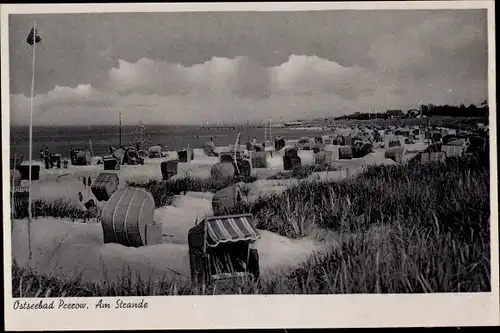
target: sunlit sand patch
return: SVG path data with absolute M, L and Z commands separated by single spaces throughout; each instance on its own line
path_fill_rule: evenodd
M 163 278 L 189 280 L 189 249 L 187 243 L 168 243 L 137 248 L 131 248 L 116 244 L 103 244 L 101 225 L 95 224 L 84 224 L 49 218 L 35 220 L 32 226 L 32 250 L 33 256 L 31 264 L 28 260 L 27 220 L 14 220 L 12 234 L 13 259 L 22 267 L 29 266 L 43 274 L 66 279 L 81 277 L 84 281 L 95 282 L 115 282 L 127 277 L 134 280 L 140 277 L 143 281 L 158 280 Z M 263 277 L 275 272 L 297 267 L 313 253 L 322 249 L 321 244 L 312 239 L 292 240 L 265 230 L 259 230 L 261 237 L 256 243 L 260 258 L 260 267 Z

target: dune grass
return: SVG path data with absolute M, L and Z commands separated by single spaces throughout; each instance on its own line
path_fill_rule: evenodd
M 213 179 L 212 178 L 206 179 L 196 178 L 188 176 L 188 177 L 178 179 L 174 179 L 165 181 L 151 180 L 145 183 L 141 182 L 127 182 L 128 186 L 140 187 L 145 189 L 152 193 L 156 207 L 160 207 L 171 204 L 174 195 L 178 195 L 186 191 L 205 192 L 215 192 L 231 185 L 241 182 L 249 183 L 258 179 L 252 176 L 248 177 L 232 177 Z
M 296 238 L 306 236 L 312 228 L 323 228 L 351 232 L 358 231 L 373 225 L 398 223 L 412 225 L 408 221 L 418 220 L 419 225 L 428 226 L 437 219 L 442 228 L 452 231 L 458 235 L 464 235 L 471 232 L 488 233 L 490 208 L 489 195 L 489 170 L 484 164 L 466 160 L 448 159 L 447 164 L 431 163 L 420 165 L 370 166 L 358 177 L 335 183 L 316 182 L 301 184 L 288 190 L 283 194 L 261 199 L 254 203 L 237 207 L 233 213 L 252 213 L 259 219 L 261 228 L 276 232 L 287 237 Z
M 31 270 L 14 265 L 12 271 L 13 297 L 53 297 L 134 296 L 240 294 L 341 294 L 364 293 L 418 293 L 441 292 L 478 292 L 490 290 L 489 246 L 484 238 L 472 246 L 455 239 L 452 233 L 445 233 L 437 226 L 427 230 L 397 226 L 386 229 L 371 228 L 369 232 L 352 235 L 345 235 L 339 249 L 333 249 L 325 255 L 320 257 L 313 256 L 297 269 L 289 273 L 258 281 L 243 281 L 238 284 L 210 286 L 203 292 L 187 283 L 174 282 L 166 280 L 156 282 L 124 278 L 118 283 L 104 284 L 88 283 L 77 280 L 64 280 L 43 276 Z
M 32 203 L 33 211 L 32 209 L 33 218 L 44 217 L 67 218 L 71 219 L 73 221 L 83 219 L 96 219 L 100 215 L 98 208 L 87 210 L 72 202 L 62 199 L 54 200 L 56 201 L 36 200 Z M 13 211 L 13 215 L 14 219 L 23 219 L 28 217 L 28 198 L 26 194 L 21 196 L 16 196 L 14 200 Z
M 334 166 L 330 166 L 326 164 L 318 164 L 316 165 L 298 166 L 289 171 L 280 172 L 274 175 L 267 178 L 269 180 L 277 180 L 294 178 L 299 179 L 304 179 L 311 175 L 312 173 L 317 172 L 332 171 L 336 171 L 340 169 Z
M 422 165 L 372 166 L 356 178 L 334 183 L 311 182 L 300 184 L 279 195 L 274 195 L 251 204 L 238 206 L 233 213 L 250 212 L 259 220 L 259 228 L 269 230 L 291 238 L 310 237 L 320 229 L 339 233 L 339 243 L 324 255 L 311 257 L 296 270 L 256 282 L 245 283 L 241 286 L 211 287 L 204 294 L 244 293 L 248 294 L 414 293 L 443 292 L 477 292 L 490 290 L 490 229 L 489 162 L 483 155 L 482 159 L 448 159 L 445 164 L 433 163 Z M 55 297 L 66 291 L 66 296 L 81 296 L 174 295 L 199 294 L 199 290 L 188 285 L 164 281 L 158 284 L 147 281 L 132 282 L 126 279 L 121 285 L 101 286 L 77 282 L 62 282 L 44 277 L 20 267 L 13 266 L 14 296 L 29 295 L 43 296 L 49 288 Z M 191 183 L 191 190 L 200 190 L 203 184 L 213 191 L 221 186 L 198 181 Z

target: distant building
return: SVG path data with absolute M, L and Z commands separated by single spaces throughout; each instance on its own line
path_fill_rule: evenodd
M 301 126 L 302 124 L 302 122 L 300 121 L 294 121 L 292 122 L 288 122 L 284 123 L 285 128 L 286 127 Z
M 390 118 L 400 118 L 404 116 L 404 114 L 402 110 L 387 110 L 386 113 Z
M 420 118 L 421 113 L 420 110 L 414 109 L 412 109 L 407 111 L 407 117 L 410 118 Z

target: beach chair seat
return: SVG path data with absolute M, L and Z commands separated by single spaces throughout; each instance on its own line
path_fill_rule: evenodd
M 103 166 L 104 170 L 120 170 L 120 164 L 119 159 L 118 159 L 112 155 L 106 155 L 108 156 L 103 156 L 102 161 L 103 159 Z
M 346 145 L 344 146 L 340 146 L 339 149 L 339 158 L 340 160 L 351 159 L 353 158 L 353 151 L 351 146 L 350 145 Z
M 161 162 L 160 166 L 163 180 L 167 180 L 174 176 L 178 174 L 178 165 L 179 161 L 180 160 L 176 159 L 174 160 L 170 160 Z
M 178 159 L 180 163 L 187 163 L 188 161 L 188 152 L 185 150 L 182 150 L 178 151 Z
M 106 201 L 118 190 L 119 184 L 119 179 L 117 174 L 113 173 L 100 173 L 94 182 L 90 187 L 92 192 L 98 201 Z M 90 185 L 90 176 L 88 184 Z
M 249 177 L 251 174 L 251 170 L 252 166 L 251 165 L 251 161 L 247 159 L 240 159 L 236 162 L 238 163 L 233 163 L 235 170 L 235 175 L 238 176 Z
M 230 279 L 239 278 L 254 277 L 250 272 L 246 272 L 246 266 L 243 262 L 238 260 L 231 256 L 230 252 L 225 252 L 219 255 L 211 255 L 210 258 L 211 270 L 210 279 L 213 281 L 218 281 Z
M 226 162 L 232 163 L 234 160 L 234 158 L 232 154 L 230 153 L 222 153 L 219 155 L 220 161 L 221 163 Z
M 297 156 L 283 156 L 283 160 L 284 170 L 293 170 L 293 169 L 301 166 L 301 158 Z
M 244 272 L 234 272 L 230 273 L 223 273 L 215 274 L 211 275 L 211 281 L 216 282 L 224 280 L 228 280 L 238 278 L 243 278 L 241 279 L 247 278 L 251 278 L 254 276 L 250 273 Z
M 271 153 L 267 151 L 253 151 L 251 154 L 251 163 L 252 163 L 251 167 L 254 168 L 266 168 L 267 166 L 267 159 L 270 155 Z
M 30 166 L 28 165 L 18 165 L 16 169 L 20 172 L 22 181 L 23 180 L 28 180 L 29 178 L 29 172 Z M 31 176 L 32 180 L 39 180 L 40 176 L 40 165 L 31 165 Z

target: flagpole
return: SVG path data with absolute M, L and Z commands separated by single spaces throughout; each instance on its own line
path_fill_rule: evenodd
M 91 139 L 91 130 L 90 125 L 88 125 L 89 133 L 90 134 L 89 139 L 89 147 L 91 152 L 91 156 L 94 157 L 94 155 Z
M 271 144 L 271 146 L 273 141 L 272 134 L 272 120 L 270 117 L 269 122 L 269 133 Z
M 119 148 L 123 147 L 122 146 L 122 127 L 121 116 L 121 112 L 119 112 Z
M 34 36 L 33 49 L 32 72 L 31 97 L 30 117 L 29 138 L 29 190 L 28 221 L 28 231 L 29 253 L 29 261 L 31 262 L 32 257 L 31 238 L 31 233 L 32 211 L 32 193 L 31 189 L 32 181 L 32 129 L 33 107 L 34 92 L 35 74 L 36 38 L 37 37 L 36 26 L 36 22 L 34 19 L 33 26 Z

